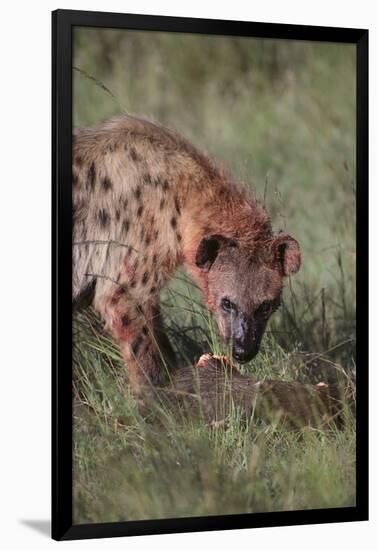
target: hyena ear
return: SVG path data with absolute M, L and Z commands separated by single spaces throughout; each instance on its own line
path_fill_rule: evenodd
M 225 245 L 231 245 L 235 246 L 235 242 L 230 239 L 221 235 L 212 235 L 203 238 L 200 243 L 197 249 L 195 260 L 196 266 L 208 272 L 217 257 L 221 247 Z
M 283 276 L 289 276 L 298 272 L 301 265 L 301 251 L 298 243 L 292 236 L 283 234 L 276 237 L 276 238 L 273 242 L 274 250 L 273 252 L 275 261 L 279 268 Z

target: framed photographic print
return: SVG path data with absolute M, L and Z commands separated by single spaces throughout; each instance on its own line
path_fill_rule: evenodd
M 368 30 L 58 10 L 53 13 L 53 428 L 52 528 L 54 540 L 363 520 L 368 519 L 368 347 L 367 343 L 368 157 Z

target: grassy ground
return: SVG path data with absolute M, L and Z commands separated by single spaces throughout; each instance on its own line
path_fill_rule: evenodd
M 74 71 L 74 125 L 91 125 L 123 110 L 150 116 L 177 129 L 229 167 L 235 177 L 244 180 L 267 205 L 276 228 L 285 228 L 299 240 L 303 251 L 303 269 L 286 287 L 283 306 L 270 322 L 259 357 L 243 368 L 257 376 L 307 382 L 351 380 L 354 376 L 355 326 L 355 51 L 353 46 L 207 37 L 86 29 L 75 31 L 74 65 L 103 82 L 115 97 L 78 71 Z M 89 308 L 74 317 L 74 513 L 76 522 L 110 521 L 342 506 L 353 506 L 355 497 L 355 434 L 352 416 L 343 430 L 290 432 L 252 418 L 243 423 L 235 410 L 224 429 L 212 429 L 202 421 L 159 407 L 150 417 L 141 417 L 129 392 L 125 372 L 117 350 Z M 201 304 L 199 292 L 181 271 L 162 296 L 163 310 L 169 336 L 183 365 L 190 364 L 204 351 L 222 352 L 213 322 Z

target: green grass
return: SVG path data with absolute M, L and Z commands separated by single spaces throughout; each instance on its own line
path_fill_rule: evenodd
M 355 497 L 355 429 L 352 414 L 347 420 L 344 430 L 331 429 L 326 431 L 311 429 L 289 431 L 274 423 L 268 424 L 253 416 L 243 421 L 237 408 L 231 411 L 225 426 L 212 428 L 202 417 L 189 414 L 180 408 L 168 407 L 162 402 L 152 406 L 150 412 L 142 417 L 129 391 L 126 373 L 116 348 L 102 331 L 93 312 L 87 311 L 78 315 L 74 324 L 77 344 L 75 348 L 74 464 L 75 522 L 98 522 L 271 511 L 348 506 L 353 506 Z M 295 353 L 287 354 L 270 335 L 266 340 L 257 362 L 249 366 L 257 376 L 290 380 L 298 379 L 297 371 L 306 368 L 306 358 L 292 360 Z M 208 326 L 207 337 L 211 341 L 213 336 Z M 221 347 L 220 342 L 213 343 L 215 351 Z M 200 316 L 193 307 L 192 315 Z M 180 344 L 178 336 L 174 341 Z
M 227 166 L 235 177 L 246 182 L 271 212 L 274 227 L 287 230 L 300 241 L 303 255 L 303 268 L 286 286 L 283 306 L 271 319 L 259 356 L 243 369 L 258 377 L 307 382 L 354 380 L 355 358 L 355 48 L 350 45 L 191 36 L 92 29 L 75 30 L 74 65 L 103 83 L 115 97 L 78 71 L 74 72 L 74 125 L 93 125 L 123 109 L 151 117 L 176 128 Z M 180 411 L 157 406 L 147 416 L 141 416 L 129 391 L 126 374 L 117 349 L 90 308 L 74 317 L 74 518 L 77 523 L 346 506 L 355 505 L 355 426 L 351 414 L 344 430 L 290 432 L 275 424 L 267 425 L 256 417 L 241 421 L 238 410 L 233 411 L 224 428 L 211 428 L 203 419 L 190 417 Z M 193 284 L 181 271 L 163 293 L 162 304 L 167 331 L 182 366 L 192 364 L 202 352 L 224 353 L 215 326 Z

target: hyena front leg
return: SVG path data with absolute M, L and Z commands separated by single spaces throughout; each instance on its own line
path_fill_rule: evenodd
M 111 333 L 119 346 L 128 372 L 130 384 L 134 393 L 138 394 L 143 391 L 143 387 L 162 384 L 168 372 L 168 363 L 172 355 L 172 350 L 167 337 L 162 331 L 159 307 L 157 297 L 139 305 L 121 286 L 115 286 L 106 296 L 97 297 L 95 304 L 106 323 L 106 327 Z

